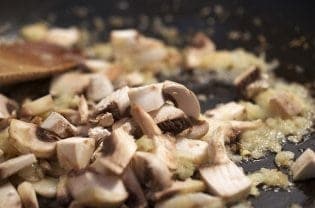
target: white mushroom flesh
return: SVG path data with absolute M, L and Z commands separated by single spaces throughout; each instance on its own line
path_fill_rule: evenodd
M 32 184 L 28 182 L 24 182 L 20 184 L 19 184 L 17 188 L 18 193 L 21 199 L 22 203 L 25 208 L 39 208 L 39 206 L 35 190 L 32 185 Z
M 102 99 L 111 94 L 114 90 L 113 86 L 111 82 L 105 75 L 101 74 L 95 74 L 90 77 L 90 81 L 89 85 L 87 89 L 87 98 L 94 101 L 98 101 Z
M 3 208 L 22 208 L 22 205 L 20 197 L 17 191 L 11 183 L 7 182 L 0 185 L 0 207 Z
M 313 150 L 309 149 L 306 149 L 301 156 L 292 164 L 291 169 L 293 173 L 293 178 L 295 181 L 304 180 L 312 178 L 315 178 L 315 153 Z
M 31 183 L 34 188 L 36 193 L 44 197 L 50 198 L 54 198 L 56 196 L 57 190 L 58 179 L 56 179 L 51 177 L 47 177 L 39 181 L 35 182 L 31 182 Z
M 20 170 L 26 167 L 31 165 L 36 162 L 36 158 L 34 154 L 25 154 L 27 155 L 22 155 L 5 161 L 1 163 L 0 164 L 0 179 L 3 179 L 8 177 L 16 173 Z
M 21 112 L 26 115 L 33 116 L 42 114 L 49 111 L 53 110 L 54 106 L 54 103 L 51 95 L 48 95 L 37 99 L 36 100 L 27 102 L 24 104 L 22 106 Z
M 59 163 L 61 167 L 66 169 L 67 170 L 79 170 L 85 168 L 89 163 L 95 148 L 95 139 L 91 138 L 76 137 L 72 137 L 70 138 L 64 139 L 57 142 L 57 156 Z
M 52 112 L 43 122 L 40 126 L 42 128 L 50 131 L 55 133 L 57 135 L 62 138 L 67 138 L 65 137 L 73 136 L 76 132 L 77 130 L 75 126 L 71 124 L 68 120 L 63 117 L 63 116 L 56 112 Z

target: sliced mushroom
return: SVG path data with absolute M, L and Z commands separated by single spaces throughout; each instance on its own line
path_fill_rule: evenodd
M 135 105 L 132 105 L 131 108 L 130 112 L 133 118 L 138 125 L 139 125 L 143 132 L 143 134 L 147 135 L 152 138 L 153 137 L 157 135 L 162 135 L 162 133 L 158 126 L 155 123 L 151 116 L 146 112 L 139 106 Z
M 169 168 L 173 170 L 177 167 L 175 155 L 174 154 L 176 150 L 174 142 L 172 137 L 167 135 L 162 135 L 161 131 L 157 125 L 155 123 L 151 116 L 146 112 L 140 106 L 132 105 L 131 108 L 131 113 L 135 121 L 138 123 L 142 130 L 144 134 L 149 136 L 153 140 L 154 144 L 154 148 L 153 153 L 165 163 Z
M 246 88 L 246 90 L 245 94 L 247 98 L 252 98 L 259 94 L 259 93 L 264 91 L 268 89 L 270 86 L 269 82 L 268 82 L 267 78 L 263 78 L 263 79 L 258 80 L 249 84 Z
M 118 121 L 113 124 L 112 129 L 122 128 L 128 133 L 132 135 L 136 138 L 140 138 L 143 135 L 141 129 L 138 125 L 133 119 L 129 118 L 124 118 Z
M 118 207 L 128 198 L 128 194 L 124 186 L 122 181 L 119 177 L 112 175 L 103 175 L 90 171 L 86 171 L 79 173 L 75 173 L 69 176 L 67 181 L 67 185 L 68 189 L 75 201 L 79 202 L 80 204 L 88 206 L 107 207 Z
M 303 153 L 293 164 L 291 167 L 291 169 L 293 173 L 293 177 L 294 181 L 304 180 L 312 178 L 315 178 L 315 153 L 313 150 L 309 149 L 308 149 L 303 152 Z
M 163 132 L 169 132 L 175 134 L 177 134 L 181 132 L 191 126 L 191 123 L 183 111 L 170 104 L 164 104 L 160 109 L 150 112 L 150 114 L 155 122 Z
M 221 197 L 228 202 L 234 202 L 240 199 L 244 198 L 250 193 L 251 183 L 249 179 L 240 168 L 229 159 L 226 152 L 224 144 L 225 139 L 227 130 L 223 127 L 217 129 L 217 131 L 213 138 L 209 139 L 209 151 L 212 155 L 212 165 L 203 167 L 202 166 L 199 170 L 201 177 L 206 184 L 209 193 L 211 193 Z
M 113 125 L 114 123 L 114 119 L 112 114 L 110 113 L 103 113 L 105 114 L 100 114 L 94 119 L 90 119 L 91 122 L 103 127 L 109 127 Z
M 259 79 L 260 79 L 261 75 L 260 69 L 255 66 L 252 66 L 235 78 L 234 83 L 235 86 L 239 88 L 239 90 L 244 91 L 248 85 L 249 85 L 255 81 Z
M 143 74 L 139 72 L 135 71 L 130 73 L 129 73 L 118 78 L 118 80 L 116 80 L 116 85 L 120 87 L 126 86 L 133 87 L 139 86 L 144 84 L 145 82 L 145 78 Z
M 80 33 L 78 29 L 74 27 L 70 27 L 72 28 L 53 28 L 48 30 L 44 37 L 44 41 L 64 47 L 68 47 L 67 48 L 71 47 L 79 41 L 80 37 Z
M 169 199 L 156 204 L 155 208 L 171 208 L 169 207 L 176 208 L 187 208 L 198 207 L 202 207 L 207 208 L 205 207 L 218 208 L 223 208 L 225 207 L 223 201 L 218 197 L 214 197 L 210 195 L 203 193 L 198 192 L 200 193 L 195 193 L 181 194 L 173 197 Z
M 7 182 L 0 185 L 0 207 L 3 208 L 22 208 L 22 205 L 20 197 L 18 194 L 18 193 L 14 187 L 11 183 Z
M 103 169 L 107 169 L 118 175 L 122 174 L 122 173 L 128 165 L 136 151 L 137 147 L 133 137 L 127 133 L 124 129 L 119 128 L 112 131 L 111 136 L 107 137 L 103 142 L 103 145 L 100 156 L 96 158 L 95 162 L 91 166 L 101 173 Z
M 303 108 L 302 104 L 300 102 L 293 94 L 285 92 L 277 92 L 275 96 L 272 97 L 269 101 L 270 108 L 271 108 L 273 112 L 275 112 L 284 117 L 288 117 L 295 116 L 302 112 Z
M 137 151 L 134 157 L 133 164 L 133 168 L 141 184 L 153 191 L 160 191 L 165 189 L 171 186 L 172 182 L 172 175 L 165 163 L 153 154 L 151 153 Z
M 24 182 L 20 184 L 17 189 L 19 195 L 21 199 L 22 203 L 25 208 L 39 208 L 39 206 L 35 191 L 35 190 L 30 182 Z
M 113 86 L 111 82 L 105 75 L 101 74 L 92 74 L 90 78 L 90 82 L 88 87 L 87 90 L 87 97 L 89 100 L 98 101 L 99 101 L 112 93 L 114 90 Z
M 154 201 L 158 201 L 173 197 L 174 195 L 190 193 L 197 192 L 202 192 L 206 190 L 206 187 L 203 181 L 191 179 L 188 179 L 184 181 L 177 181 L 173 182 L 172 186 L 164 190 L 154 193 L 153 198 Z
M 219 105 L 219 106 L 213 109 L 209 110 L 205 112 L 205 115 L 213 119 L 222 120 L 242 120 L 245 116 L 245 107 L 242 105 L 234 102 L 230 102 L 223 105 Z
M 89 114 L 88 104 L 84 96 L 82 95 L 81 94 L 80 99 L 78 104 L 78 108 L 80 119 L 80 123 L 83 124 L 87 123 Z
M 135 88 L 131 88 L 128 93 L 129 98 L 131 103 L 141 106 L 146 112 L 148 112 L 159 109 L 164 103 L 164 99 L 162 94 L 162 90 L 163 84 L 150 84 L 152 85 L 147 85 Z
M 56 189 L 56 198 L 58 202 L 58 204 L 60 204 L 64 205 L 68 204 L 71 199 L 70 194 L 67 188 L 67 176 L 65 175 L 63 175 L 59 177 L 59 180 Z
M 176 144 L 176 149 L 182 157 L 183 157 L 189 160 L 189 161 L 193 161 L 194 164 L 198 165 L 202 164 L 208 160 L 208 143 L 204 141 L 191 139 L 181 138 L 183 139 L 177 139 Z
M 0 179 L 3 179 L 8 177 L 16 173 L 20 170 L 26 167 L 31 165 L 36 162 L 36 159 L 34 154 L 25 154 L 27 155 L 22 155 L 5 161 L 0 164 Z
M 99 127 L 90 128 L 88 133 L 89 137 L 95 139 L 96 143 L 97 144 L 98 144 L 106 138 L 112 134 L 106 129 L 98 126 Z
M 69 72 L 60 75 L 53 79 L 51 83 L 50 90 L 50 94 L 54 96 L 68 96 L 77 94 L 81 93 L 86 89 L 89 84 L 90 80 L 90 77 L 86 74 L 84 74 L 76 72 Z M 65 87 L 65 82 L 67 85 L 67 87 Z
M 174 102 L 175 106 L 183 110 L 186 115 L 195 119 L 198 120 L 200 113 L 200 107 L 199 102 L 195 94 L 184 86 L 184 85 L 176 83 L 176 82 L 169 81 L 165 81 L 163 84 L 163 89 L 162 91 L 164 95 L 167 99 L 169 99 Z
M 54 198 L 56 196 L 57 190 L 58 179 L 53 178 L 49 177 L 47 177 L 39 181 L 31 183 L 34 188 L 36 193 L 44 197 L 50 198 Z
M 129 196 L 126 202 L 125 203 L 127 206 L 137 208 L 144 208 L 148 207 L 148 203 L 146 199 L 140 184 L 133 170 L 129 167 L 127 167 L 122 177 L 122 179 L 124 183 L 129 194 Z
M 103 99 L 96 105 L 95 114 L 97 114 L 109 112 L 113 114 L 114 119 L 118 119 L 120 116 L 124 114 L 128 107 L 129 107 L 130 103 L 128 95 L 129 88 L 128 87 L 124 87 L 122 88 L 117 90 L 105 98 Z
M 14 119 L 12 119 L 10 123 L 9 132 L 10 136 L 9 141 L 18 151 L 24 154 L 29 153 L 33 153 L 36 157 L 43 158 L 49 158 L 55 154 L 56 143 L 56 139 L 50 137 L 50 135 L 33 124 Z
M 21 114 L 25 115 L 30 116 L 40 115 L 53 109 L 54 107 L 54 103 L 51 95 L 46 95 L 46 96 L 39 98 L 33 101 L 27 102 L 26 103 L 22 105 L 21 112 Z
M 61 167 L 67 170 L 79 170 L 85 168 L 89 163 L 95 148 L 95 139 L 91 138 L 76 137 L 72 137 L 70 138 L 64 139 L 57 142 L 57 155 L 59 163 Z
M 186 129 L 179 134 L 178 135 L 178 136 L 183 137 L 190 139 L 200 139 L 204 136 L 206 135 L 209 130 L 209 124 L 207 121 L 203 120 L 192 120 L 190 126 L 191 124 L 191 127 L 187 129 Z
M 229 123 L 230 123 L 233 130 L 239 132 L 243 132 L 247 130 L 252 130 L 260 127 L 264 124 L 263 123 L 259 118 L 258 120 L 248 121 L 229 121 Z
M 72 136 L 77 132 L 77 128 L 73 125 L 66 119 L 63 116 L 56 112 L 52 112 L 43 122 L 40 127 L 49 131 L 53 132 L 57 135 L 62 138 L 64 138 Z

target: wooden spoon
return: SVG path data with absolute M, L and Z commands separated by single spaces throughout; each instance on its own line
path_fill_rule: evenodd
M 80 55 L 69 50 L 52 44 L 40 42 L 14 42 L 16 43 L 4 44 L 0 44 L 0 85 L 4 85 L 28 80 L 32 80 L 44 77 L 71 69 L 77 66 L 81 63 L 82 58 Z

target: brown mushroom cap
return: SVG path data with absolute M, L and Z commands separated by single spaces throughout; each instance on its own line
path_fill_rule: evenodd
M 33 153 L 36 157 L 43 158 L 48 158 L 54 155 L 55 154 L 56 146 L 56 141 L 49 141 L 50 139 L 46 134 L 38 136 L 38 128 L 36 125 L 22 121 L 14 119 L 12 119 L 10 123 L 9 132 L 10 136 L 9 140 L 12 145 L 20 152 L 25 154 L 28 153 Z M 48 140 L 46 141 L 42 140 L 44 139 Z
M 186 115 L 195 119 L 198 120 L 200 113 L 200 105 L 198 100 L 195 94 L 184 86 L 184 85 L 176 83 L 176 82 L 169 81 L 165 81 L 163 85 L 163 93 L 167 99 L 168 98 L 174 102 L 175 106 L 176 106 L 185 112 Z

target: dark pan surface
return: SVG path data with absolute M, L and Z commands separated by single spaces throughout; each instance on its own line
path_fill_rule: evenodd
M 109 29 L 128 27 L 137 27 L 142 20 L 143 15 L 147 15 L 149 19 L 148 28 L 138 28 L 147 34 L 161 37 L 158 31 L 154 31 L 150 26 L 155 18 L 160 16 L 163 21 L 179 29 L 184 38 L 176 44 L 180 45 L 185 44 L 185 38 L 197 31 L 205 31 L 215 42 L 219 48 L 232 49 L 238 47 L 243 47 L 256 53 L 266 51 L 268 61 L 277 58 L 281 65 L 276 71 L 277 75 L 291 81 L 300 82 L 310 87 L 315 91 L 315 4 L 311 1 L 274 1 L 270 0 L 260 1 L 225 1 L 177 0 L 172 1 L 164 0 L 160 1 L 154 0 L 147 1 L 143 0 L 117 1 L 75 0 L 66 1 L 58 0 L 50 1 L 30 0 L 26 1 L 2 0 L 0 4 L 0 35 L 14 34 L 21 25 L 42 19 L 50 21 L 59 26 L 82 25 L 94 30 L 93 19 L 99 17 L 107 20 L 111 17 L 119 15 L 125 17 L 126 21 L 121 25 L 106 22 L 106 30 L 96 36 L 103 38 L 107 37 Z M 261 192 L 261 196 L 257 198 L 251 198 L 253 205 L 259 208 L 268 207 L 279 208 L 288 207 L 294 202 L 310 208 L 315 208 L 315 180 L 308 180 L 287 191 L 273 189 Z M 210 82 L 206 77 L 204 83 L 197 82 L 197 76 L 190 72 L 186 72 L 172 79 L 186 84 L 197 93 L 207 94 L 207 100 L 201 102 L 203 110 L 213 106 L 217 103 L 238 99 L 237 92 L 227 83 Z M 5 92 L 10 96 L 22 99 L 27 95 L 34 95 L 34 88 L 37 96 L 47 93 L 48 79 L 34 82 L 21 84 L 0 90 Z M 271 152 L 270 155 L 257 161 L 250 161 L 240 164 L 246 171 L 251 172 L 264 167 L 275 168 Z M 284 150 L 289 150 L 295 152 L 297 157 L 301 154 L 299 150 L 307 148 L 315 149 L 315 134 L 307 135 L 306 141 L 297 145 L 289 143 L 284 145 Z M 87 18 L 82 18 L 75 15 L 74 9 L 84 5 L 87 9 Z M 241 39 L 233 40 L 227 36 L 232 31 L 241 31 Z M 299 41 L 303 43 L 299 45 L 293 44 Z M 44 207 L 54 207 L 51 203 Z

